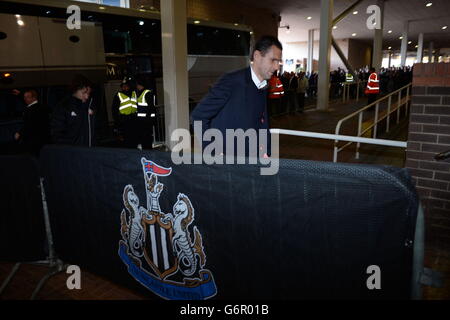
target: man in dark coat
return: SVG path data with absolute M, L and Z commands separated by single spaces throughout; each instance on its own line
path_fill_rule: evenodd
M 89 97 L 90 88 L 93 85 L 84 76 L 78 75 L 72 80 L 71 95 L 65 98 L 57 104 L 54 110 L 51 125 L 51 130 L 53 141 L 58 144 L 62 144 L 91 147 L 94 144 L 93 137 L 94 132 L 93 128 L 94 118 L 94 111 L 90 108 Z
M 39 102 L 36 90 L 32 89 L 25 91 L 24 96 L 26 107 L 23 114 L 23 126 L 20 131 L 15 134 L 15 140 L 20 142 L 25 152 L 33 155 L 38 156 L 42 146 L 48 143 L 50 139 L 49 122 L 49 111 L 47 107 Z
M 193 111 L 191 116 L 192 120 L 201 122 L 203 132 L 211 128 L 219 129 L 223 136 L 223 150 L 226 151 L 226 129 L 241 129 L 245 131 L 249 129 L 266 130 L 268 141 L 258 141 L 256 146 L 247 143 L 244 154 L 237 154 L 241 156 L 247 156 L 255 150 L 257 156 L 262 150 L 270 156 L 270 143 L 269 120 L 267 112 L 267 82 L 275 71 L 279 70 L 282 52 L 282 46 L 277 38 L 270 36 L 264 36 L 256 43 L 251 56 L 252 63 L 250 67 L 226 74 L 219 80 Z M 236 138 L 235 140 L 235 156 L 236 154 Z M 203 143 L 204 148 L 207 143 Z

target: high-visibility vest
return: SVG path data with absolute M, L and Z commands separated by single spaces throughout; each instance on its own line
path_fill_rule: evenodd
M 269 99 L 276 99 L 281 98 L 284 94 L 284 90 L 283 85 L 281 81 L 278 77 L 274 76 L 273 75 L 269 81 Z
M 137 101 L 136 94 L 133 90 L 131 98 L 125 94 L 121 92 L 118 92 L 118 96 L 120 100 L 119 111 L 120 114 L 125 115 L 129 115 L 135 113 L 137 110 Z
M 353 75 L 349 73 L 347 73 L 346 76 L 346 82 L 353 82 Z
M 145 98 L 146 94 L 151 92 L 151 90 L 147 89 L 145 89 L 140 95 L 137 99 L 138 112 L 137 115 L 139 117 L 147 117 L 148 114 L 150 110 L 148 107 L 148 104 Z M 154 113 L 150 113 L 149 116 L 150 117 L 152 118 L 156 116 L 156 114 Z
M 379 92 L 379 82 L 378 78 L 377 73 L 373 72 L 375 73 L 370 74 L 365 92 L 365 94 L 378 94 Z

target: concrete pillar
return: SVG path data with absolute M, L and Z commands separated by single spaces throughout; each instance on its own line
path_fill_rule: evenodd
M 402 35 L 403 38 L 401 44 L 401 65 L 403 68 L 406 64 L 407 53 L 408 41 L 408 35 L 409 21 L 405 21 L 404 24 Z
M 163 73 L 164 99 L 165 126 L 166 128 L 166 146 L 171 148 L 178 143 L 170 141 L 171 135 L 174 130 L 180 128 L 189 129 L 188 85 L 187 54 L 187 35 L 186 0 L 163 0 L 161 4 L 162 51 Z
M 311 75 L 313 71 L 313 63 L 314 55 L 313 57 L 314 47 L 314 29 L 310 29 L 308 32 L 308 49 L 307 68 L 307 72 L 310 72 Z
M 330 72 L 331 39 L 333 7 L 334 0 L 321 0 L 320 32 L 319 59 L 318 88 L 317 110 L 327 110 L 329 103 L 329 94 Z
M 375 27 L 380 27 L 380 29 L 374 29 L 373 54 L 372 57 L 372 66 L 376 69 L 377 73 L 381 69 L 383 53 L 382 52 L 383 33 L 384 25 L 384 0 L 377 0 L 377 4 L 380 8 L 380 20 L 381 26 L 377 26 Z
M 417 63 L 421 63 L 422 62 L 423 52 L 423 33 L 420 33 L 418 39 L 417 57 Z
M 434 61 L 432 61 L 434 46 L 434 42 L 431 41 L 429 44 L 428 59 L 428 63 L 432 63 Z

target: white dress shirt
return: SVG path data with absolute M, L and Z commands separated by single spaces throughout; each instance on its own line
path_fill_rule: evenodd
M 263 89 L 267 86 L 267 82 L 266 80 L 260 81 L 253 69 L 252 65 L 251 67 L 251 73 L 252 79 L 254 83 L 258 89 Z

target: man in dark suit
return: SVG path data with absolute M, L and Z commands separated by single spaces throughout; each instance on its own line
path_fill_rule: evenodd
M 265 130 L 267 135 L 267 141 L 258 141 L 256 146 L 246 141 L 245 154 L 236 154 L 236 139 L 234 145 L 235 155 L 244 156 L 254 155 L 253 151 L 257 154 L 261 152 L 265 155 L 270 154 L 270 144 L 269 121 L 267 110 L 267 82 L 275 71 L 279 70 L 282 57 L 282 46 L 277 38 L 270 36 L 263 36 L 255 45 L 250 57 L 251 61 L 250 67 L 225 74 L 202 100 L 193 111 L 191 116 L 192 122 L 201 121 L 203 133 L 210 128 L 218 129 L 223 135 L 223 150 L 226 151 L 226 130 L 231 129 L 235 130 L 240 129 L 246 131 L 250 129 L 259 130 Z M 203 143 L 203 148 L 208 144 Z
M 20 142 L 25 152 L 38 156 L 43 145 L 49 143 L 50 138 L 49 121 L 49 112 L 47 107 L 39 103 L 36 90 L 32 89 L 24 92 L 24 100 L 26 105 L 23 116 L 23 126 L 21 130 L 15 134 L 15 140 Z

